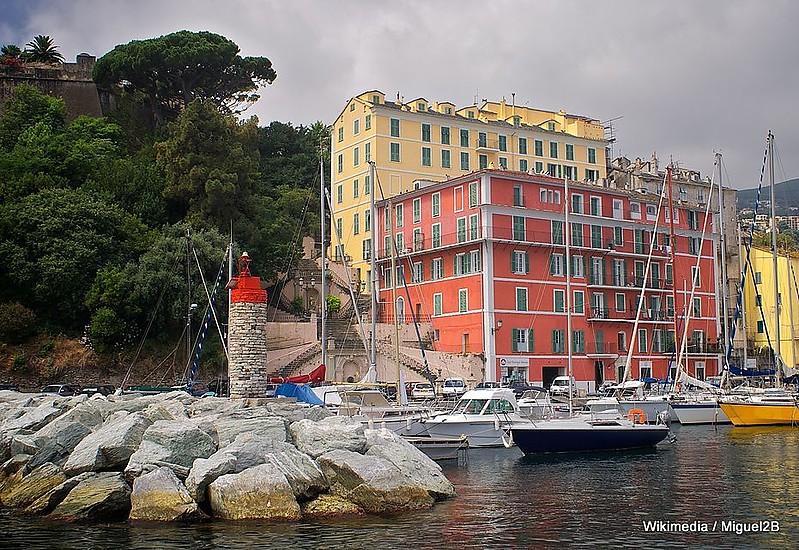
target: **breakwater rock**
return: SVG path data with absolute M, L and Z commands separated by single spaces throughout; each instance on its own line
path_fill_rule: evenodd
M 0 505 L 27 513 L 77 521 L 196 521 L 208 519 L 263 519 L 295 521 L 305 517 L 395 513 L 431 507 L 434 502 L 454 496 L 454 488 L 435 463 L 415 447 L 389 431 L 365 429 L 359 422 L 334 416 L 324 408 L 307 406 L 287 399 L 237 401 L 215 398 L 195 398 L 181 391 L 158 395 L 86 396 L 66 397 L 0 391 Z

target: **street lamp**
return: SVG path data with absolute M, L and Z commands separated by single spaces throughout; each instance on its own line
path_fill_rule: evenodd
M 492 335 L 494 334 L 502 328 L 503 322 L 501 319 L 498 319 L 496 323 L 496 327 L 492 327 L 491 329 L 491 333 Z

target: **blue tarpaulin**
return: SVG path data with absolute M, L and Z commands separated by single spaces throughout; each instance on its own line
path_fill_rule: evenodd
M 275 391 L 275 397 L 295 397 L 300 402 L 308 403 L 314 405 L 324 405 L 323 401 L 313 392 L 310 386 L 303 384 L 298 384 L 287 382 L 280 385 Z
M 775 370 L 757 370 L 743 369 L 733 366 L 729 366 L 730 372 L 735 375 L 750 376 L 775 376 Z

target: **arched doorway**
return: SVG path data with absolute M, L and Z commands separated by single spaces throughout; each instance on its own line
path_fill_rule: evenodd
M 396 311 L 397 321 L 400 323 L 405 323 L 405 305 L 403 297 L 398 297 L 396 303 Z

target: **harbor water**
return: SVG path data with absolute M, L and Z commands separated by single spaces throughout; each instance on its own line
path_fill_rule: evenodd
M 702 426 L 674 427 L 678 440 L 651 451 L 570 456 L 523 457 L 517 449 L 471 449 L 466 464 L 445 464 L 445 472 L 457 489 L 458 497 L 422 512 L 394 517 L 366 517 L 295 523 L 217 522 L 195 525 L 132 524 L 76 525 L 17 516 L 3 510 L 0 516 L 0 548 L 31 549 L 223 549 L 279 548 L 296 549 L 518 548 L 606 547 L 621 548 L 794 548 L 799 547 L 799 428 L 743 428 Z

